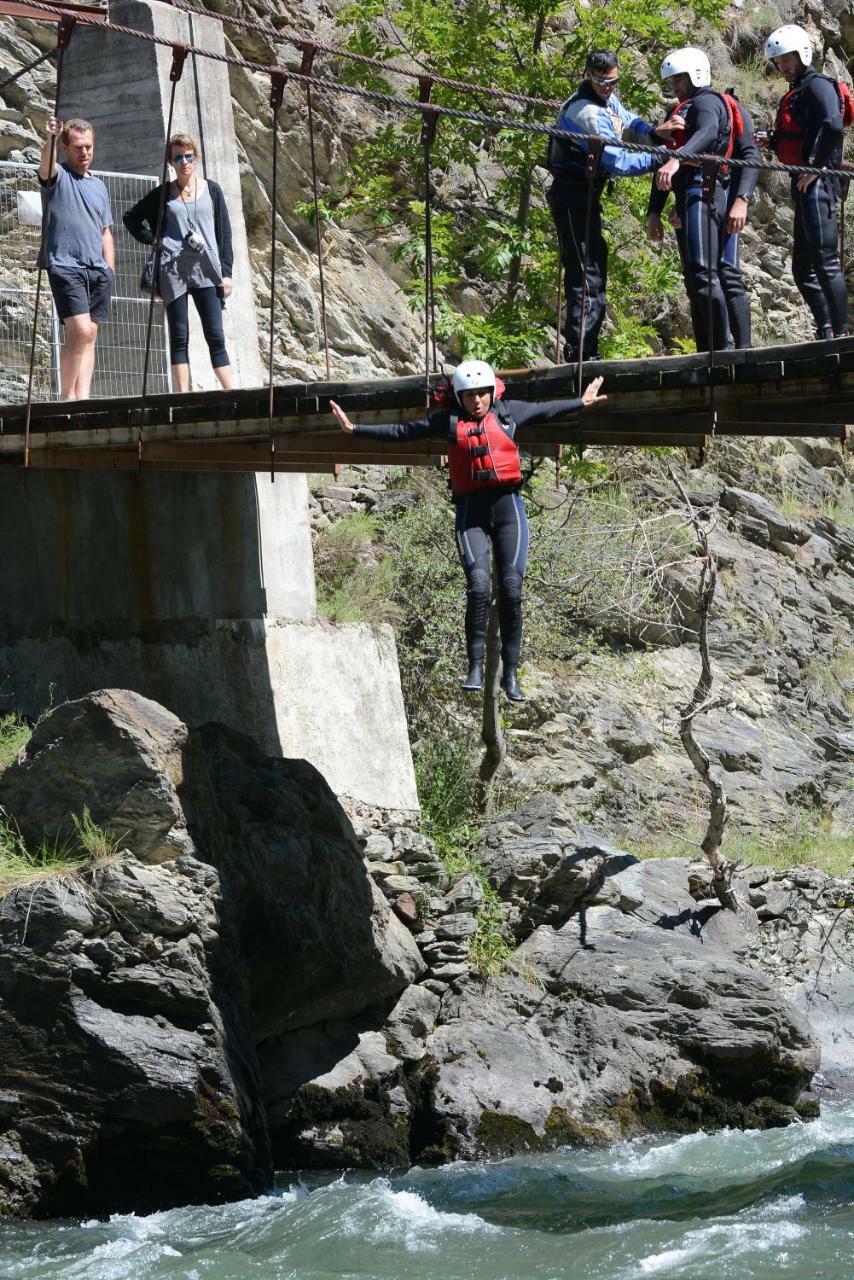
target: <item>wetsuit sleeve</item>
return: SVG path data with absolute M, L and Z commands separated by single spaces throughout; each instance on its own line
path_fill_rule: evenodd
M 375 424 L 354 424 L 354 434 L 371 438 L 395 441 L 403 441 L 421 438 L 434 438 L 446 441 L 448 434 L 448 422 L 447 415 L 432 415 L 428 418 L 415 420 L 403 423 Z
M 757 166 L 761 164 L 760 152 L 755 141 L 753 123 L 749 113 L 743 105 L 739 104 L 744 126 L 742 134 L 735 141 L 733 157 Z M 759 177 L 759 168 L 733 169 L 734 198 L 739 197 L 750 199 L 756 187 Z
M 653 180 L 651 186 L 647 209 L 647 216 L 656 215 L 661 218 L 668 198 L 669 193 L 659 189 Z
M 844 141 L 842 116 L 837 91 L 833 84 L 821 76 L 813 76 L 805 83 L 802 90 L 805 112 L 811 129 L 817 130 L 817 135 L 810 160 L 811 164 L 821 167 L 831 163 L 839 153 Z
M 703 94 L 692 99 L 686 113 L 686 126 L 691 135 L 689 139 L 680 149 L 682 155 L 694 155 L 713 152 L 721 131 L 723 122 L 721 113 L 726 110 L 717 95 Z
M 556 400 L 541 403 L 535 403 L 519 401 L 503 401 L 516 426 L 532 425 L 553 420 L 581 410 L 583 406 L 580 398 Z

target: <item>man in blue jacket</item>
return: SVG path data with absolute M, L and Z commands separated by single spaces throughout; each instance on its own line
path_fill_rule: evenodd
M 582 135 L 598 135 L 607 142 L 619 143 L 623 139 L 655 145 L 659 140 L 659 129 L 626 109 L 615 93 L 620 76 L 616 53 L 599 49 L 588 54 L 582 83 L 561 109 L 555 127 L 580 136 L 578 142 L 556 137 L 551 137 L 547 165 L 554 178 L 548 197 L 557 232 L 565 281 L 564 360 L 569 363 L 578 359 L 583 305 L 583 268 L 588 206 L 588 181 L 584 173 L 589 149 Z M 602 229 L 601 197 L 607 180 L 615 177 L 647 174 L 661 162 L 656 156 L 605 145 L 595 181 L 587 253 L 587 299 L 584 323 L 584 356 L 589 359 L 601 358 L 598 349 L 599 334 L 605 317 L 608 252 Z

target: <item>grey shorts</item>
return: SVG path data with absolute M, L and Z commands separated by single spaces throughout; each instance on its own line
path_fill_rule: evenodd
M 49 270 L 48 277 L 60 321 L 64 322 L 69 317 L 88 314 L 93 321 L 103 322 L 108 314 L 114 276 L 107 268 L 61 265 Z

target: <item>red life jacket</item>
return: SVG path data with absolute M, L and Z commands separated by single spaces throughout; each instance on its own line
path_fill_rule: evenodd
M 719 98 L 723 101 L 727 111 L 729 125 L 728 130 L 725 154 L 725 159 L 731 158 L 737 138 L 742 136 L 744 129 L 744 122 L 738 100 L 730 94 L 713 90 Z M 676 150 L 683 146 L 688 139 L 684 125 L 681 130 L 669 136 L 663 144 L 667 149 Z M 691 99 L 686 99 L 678 104 L 670 114 L 669 119 L 681 114 L 690 105 Z
M 454 495 L 463 496 L 498 486 L 520 485 L 522 478 L 519 450 L 512 438 L 513 420 L 500 398 L 504 388 L 498 379 L 492 407 L 480 421 L 450 414 L 448 456 L 451 488 Z
M 803 146 L 807 131 L 805 125 L 797 118 L 796 111 L 797 96 L 802 85 L 791 89 L 784 95 L 779 104 L 773 133 L 773 146 L 780 163 L 798 165 L 804 164 Z M 850 87 L 844 82 L 836 81 L 828 77 L 821 77 L 829 80 L 835 87 L 840 103 L 843 127 L 849 127 L 854 121 L 854 96 Z

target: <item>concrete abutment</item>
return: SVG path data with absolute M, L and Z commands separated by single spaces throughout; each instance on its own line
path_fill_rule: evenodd
M 306 477 L 242 475 L 35 471 L 0 468 L 0 707 L 36 716 L 50 704 L 103 686 L 129 687 L 162 703 L 192 725 L 216 719 L 252 735 L 271 753 L 306 757 L 324 773 L 334 790 L 363 803 L 396 810 L 418 808 L 393 636 L 388 628 L 334 627 L 317 621 Z M 94 27 L 77 28 L 66 53 L 60 113 L 91 119 L 96 129 L 96 169 L 160 175 L 169 103 L 170 49 Z M 226 64 L 190 58 L 177 88 L 172 132 L 189 132 L 201 145 L 204 172 L 221 184 L 230 210 L 235 250 L 234 292 L 225 311 L 226 337 L 238 387 L 263 385 L 251 267 L 242 210 L 239 163 Z M 112 0 L 111 19 L 172 40 L 225 52 L 221 23 L 153 0 Z M 204 390 L 216 386 L 199 324 L 191 317 L 191 384 Z M 121 209 L 114 209 L 118 252 L 122 247 Z

